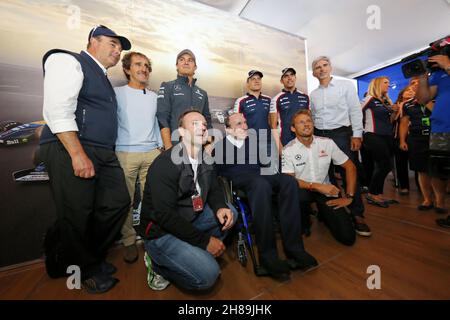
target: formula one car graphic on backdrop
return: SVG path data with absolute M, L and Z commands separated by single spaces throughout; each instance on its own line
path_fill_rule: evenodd
M 42 130 L 45 123 L 45 121 L 36 121 L 24 124 L 16 121 L 0 121 L 0 145 L 8 146 L 24 144 L 34 139 L 39 139 Z M 19 170 L 12 173 L 13 180 L 17 182 L 44 182 L 50 180 L 44 164 L 40 159 L 39 154 L 39 147 L 37 147 L 32 157 L 34 166 L 36 167 Z
M 49 177 L 44 164 L 45 163 L 41 162 L 35 168 L 31 168 L 17 171 L 13 172 L 12 174 L 14 181 L 19 182 L 44 182 L 49 180 Z
M 36 138 L 40 132 L 39 128 L 43 127 L 45 123 L 44 121 L 36 121 L 29 123 L 24 124 L 19 122 L 9 120 L 0 122 L 0 145 L 8 146 L 27 143 L 32 139 Z
M 225 124 L 224 111 L 220 109 L 212 109 L 211 112 L 212 119 L 217 119 L 217 121 L 221 124 Z
M 16 171 L 12 173 L 13 179 L 16 182 L 27 182 L 25 183 L 34 182 L 44 182 L 49 181 L 49 177 L 44 164 L 40 156 L 40 150 L 39 146 L 34 150 L 33 159 L 33 163 L 36 167 Z M 37 133 L 39 138 L 40 132 Z

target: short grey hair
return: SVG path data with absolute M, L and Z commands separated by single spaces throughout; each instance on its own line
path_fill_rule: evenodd
M 328 62 L 331 66 L 331 62 L 329 57 L 325 56 L 320 56 L 316 58 L 315 58 L 312 63 L 312 69 L 313 71 L 317 63 L 323 60 Z
M 229 128 L 230 126 L 230 117 L 234 114 L 238 112 L 234 112 L 234 108 L 232 108 L 230 109 L 225 111 L 224 123 L 226 128 Z

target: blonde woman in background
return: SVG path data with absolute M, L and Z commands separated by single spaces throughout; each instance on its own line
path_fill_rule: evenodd
M 376 205 L 380 207 L 386 208 L 390 205 L 398 201 L 386 199 L 382 196 L 385 178 L 392 169 L 392 160 L 394 144 L 393 129 L 393 122 L 397 119 L 399 107 L 391 101 L 388 95 L 388 90 L 390 85 L 389 78 L 384 76 L 375 78 L 369 83 L 368 94 L 362 104 L 364 132 L 363 139 L 363 143 L 365 147 L 372 155 L 374 162 L 374 170 L 369 187 L 369 191 L 366 197 L 369 204 Z

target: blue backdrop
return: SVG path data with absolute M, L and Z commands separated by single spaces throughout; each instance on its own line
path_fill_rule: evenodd
M 388 93 L 392 101 L 395 102 L 400 91 L 409 84 L 409 79 L 404 78 L 402 73 L 401 68 L 404 63 L 399 62 L 394 64 L 363 75 L 355 78 L 357 81 L 358 93 L 360 100 L 364 100 L 364 95 L 368 88 L 370 81 L 375 78 L 381 76 L 385 76 L 389 77 L 391 86 Z M 420 59 L 427 59 L 427 56 L 421 56 Z

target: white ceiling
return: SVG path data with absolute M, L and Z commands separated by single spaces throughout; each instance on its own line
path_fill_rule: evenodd
M 382 65 L 425 47 L 433 41 L 450 34 L 450 0 L 195 0 L 239 16 L 245 19 L 293 34 L 307 39 L 308 61 L 312 61 L 316 56 L 326 55 L 331 58 L 335 75 L 350 76 L 367 71 L 373 67 Z M 367 23 L 371 15 L 367 13 L 367 9 L 371 4 L 380 7 L 380 30 L 369 30 Z

